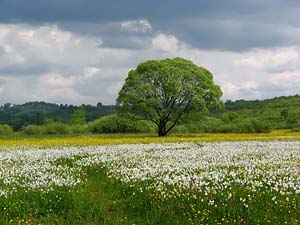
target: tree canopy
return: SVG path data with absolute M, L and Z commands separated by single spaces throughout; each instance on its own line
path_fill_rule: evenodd
M 85 111 L 86 110 L 82 107 L 80 108 L 75 110 L 72 115 L 72 125 L 82 125 L 86 124 Z
M 223 105 L 219 98 L 223 95 L 220 87 L 214 84 L 212 74 L 205 68 L 198 66 L 187 60 L 180 58 L 173 58 L 175 59 L 150 60 L 139 64 L 136 69 L 130 71 L 120 92 L 117 101 L 117 106 L 120 112 L 128 112 L 144 119 L 150 120 L 156 124 L 158 128 L 158 136 L 164 136 L 182 119 L 192 113 L 207 113 L 209 108 Z

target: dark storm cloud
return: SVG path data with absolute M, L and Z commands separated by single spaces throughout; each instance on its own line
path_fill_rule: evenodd
M 133 48 L 141 48 L 143 44 L 132 41 L 129 34 L 120 32 L 118 22 L 126 20 L 146 19 L 150 21 L 154 31 L 158 32 L 163 31 L 172 34 L 196 48 L 241 51 L 253 48 L 267 47 L 299 44 L 299 34 L 300 21 L 298 10 L 300 6 L 300 2 L 295 0 L 225 0 L 193 0 L 187 1 L 171 0 L 157 1 L 135 0 L 126 1 L 122 0 L 107 1 L 95 0 L 2 0 L 0 4 L 0 21 L 16 23 L 57 23 L 74 32 L 79 32 L 91 35 L 102 36 L 104 46 L 110 47 Z M 94 29 L 96 25 L 99 29 Z
M 148 48 L 151 44 L 151 40 L 150 40 L 155 33 L 151 29 L 141 32 L 133 32 L 122 30 L 121 23 L 120 21 L 118 22 L 100 22 L 96 23 L 78 22 L 64 22 L 60 23 L 60 27 L 65 30 L 68 30 L 75 33 L 82 35 L 98 36 L 101 37 L 102 42 L 100 46 L 103 48 L 107 47 L 108 48 L 118 48 L 137 49 L 141 49 Z
M 135 19 L 145 17 L 155 20 L 170 19 L 185 17 L 190 17 L 197 16 L 205 18 L 208 16 L 223 17 L 231 16 L 237 14 L 250 14 L 260 12 L 265 12 L 271 9 L 281 9 L 288 6 L 295 7 L 299 6 L 298 1 L 294 0 L 242 0 L 191 0 L 187 1 L 177 0 L 150 1 L 146 0 L 112 0 L 110 1 L 96 0 L 27 0 L 1 0 L 0 16 L 1 20 L 12 21 L 47 21 L 45 22 L 58 21 L 116 21 L 126 19 Z
M 32 21 L 39 22 L 44 21 L 48 22 L 67 21 L 116 21 L 126 19 L 134 19 L 142 17 L 155 18 L 168 18 L 193 14 L 198 14 L 199 11 L 191 9 L 197 9 L 211 8 L 213 4 L 208 1 L 198 1 L 194 0 L 187 3 L 182 3 L 182 1 L 167 0 L 165 1 L 154 1 L 132 0 L 128 1 L 120 0 L 109 1 L 93 0 L 46 0 L 42 1 L 38 0 L 5 0 L 1 2 L 0 19 L 4 21 Z

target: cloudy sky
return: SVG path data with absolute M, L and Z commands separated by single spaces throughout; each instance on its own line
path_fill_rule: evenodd
M 0 0 L 0 104 L 7 102 L 20 104 L 29 101 L 42 101 L 73 104 L 95 104 L 99 102 L 106 104 L 114 104 L 118 93 L 130 69 L 135 68 L 138 63 L 150 59 L 159 59 L 169 57 L 183 57 L 209 69 L 214 75 L 215 82 L 220 85 L 223 91 L 223 100 L 252 99 L 264 99 L 276 96 L 300 94 L 300 4 L 299 0 L 164 0 L 157 1 L 135 0 L 25 0 Z

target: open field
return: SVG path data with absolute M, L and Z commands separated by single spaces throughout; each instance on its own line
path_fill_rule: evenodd
M 299 224 L 300 218 L 300 141 L 289 141 L 298 139 L 297 133 L 281 131 L 276 133 L 257 135 L 194 135 L 172 136 L 164 138 L 137 136 L 70 137 L 62 138 L 3 140 L 0 155 L 0 224 Z M 148 144 L 123 144 L 127 143 L 143 142 Z M 124 143 L 121 145 L 104 145 L 113 143 Z M 253 141 L 236 141 L 252 139 L 260 139 Z M 167 143 L 149 143 L 154 141 Z M 288 140 L 273 141 L 277 139 L 286 139 Z
M 158 137 L 154 134 L 126 134 L 128 135 L 120 134 L 98 135 L 68 136 L 59 136 L 29 137 L 20 135 L 7 137 L 7 136 L 0 138 L 0 146 L 8 147 L 11 146 L 26 146 L 30 145 L 42 147 L 59 146 L 82 146 L 99 145 L 122 144 L 146 143 L 183 142 L 191 142 L 195 143 L 204 142 L 235 141 L 240 141 L 259 140 L 263 141 L 286 140 L 300 140 L 300 132 L 292 132 L 289 130 L 275 130 L 270 133 L 236 134 L 213 134 L 209 133 L 197 134 L 174 134 L 164 137 Z

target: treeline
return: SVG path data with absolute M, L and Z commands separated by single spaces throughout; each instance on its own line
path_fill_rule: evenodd
M 29 135 L 44 135 L 94 133 L 152 133 L 156 132 L 156 127 L 151 122 L 128 116 L 121 116 L 116 114 L 116 106 L 106 106 L 99 103 L 95 106 L 89 105 L 76 106 L 70 105 L 54 104 L 42 102 L 30 102 L 22 105 L 16 105 L 6 104 L 0 107 L 0 135 L 13 133 L 15 131 Z M 251 101 L 239 100 L 234 102 L 230 101 L 226 101 L 224 105 L 224 110 L 218 111 L 212 111 L 208 116 L 199 115 L 180 122 L 172 132 L 175 133 L 201 133 L 205 132 L 214 133 L 254 133 L 269 132 L 273 129 L 291 129 L 295 131 L 300 131 L 300 95 L 295 96 L 277 97 L 272 99 Z
M 29 125 L 41 125 L 47 123 L 47 120 L 50 120 L 67 124 L 71 122 L 73 113 L 80 108 L 83 108 L 85 111 L 85 117 L 87 122 L 89 122 L 106 115 L 112 114 L 116 112 L 115 106 L 111 105 L 106 106 L 99 103 L 95 106 L 91 105 L 86 105 L 78 106 L 63 104 L 55 104 L 43 102 L 30 102 L 20 105 L 15 105 L 7 103 L 0 107 L 0 124 L 6 124 L 13 128 L 13 130 L 18 131 L 22 130 Z
M 225 102 L 223 111 L 212 111 L 210 115 L 201 120 L 197 119 L 181 125 L 176 128 L 177 132 L 204 132 L 227 133 L 263 133 L 272 131 L 274 129 L 291 129 L 294 131 L 300 131 L 300 98 L 299 94 L 294 96 L 286 96 L 263 100 L 252 100 L 254 101 L 239 100 L 234 102 L 230 101 Z
M 276 97 L 271 99 L 246 101 L 247 100 L 227 101 L 224 104 L 224 110 L 220 110 L 216 111 L 212 110 L 208 116 L 198 117 L 192 118 L 188 121 L 184 121 L 176 127 L 173 132 L 182 133 L 264 133 L 269 132 L 275 129 L 290 129 L 293 131 L 300 131 L 300 98 L 299 94 L 294 96 L 288 96 Z
M 261 121 L 263 123 L 268 123 L 272 129 L 292 129 L 296 132 L 300 127 L 300 98 L 299 94 L 294 96 L 288 96 L 276 97 L 271 99 L 250 101 L 240 100 L 233 102 L 227 101 L 225 104 L 225 111 L 221 113 L 219 111 L 213 115 L 215 116 L 223 121 L 228 124 L 237 123 L 240 121 L 249 120 L 249 119 Z

